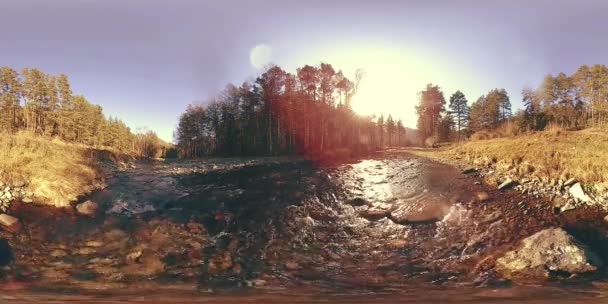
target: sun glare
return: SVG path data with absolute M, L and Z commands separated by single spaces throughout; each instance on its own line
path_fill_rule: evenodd
M 313 62 L 329 62 L 337 69 L 341 69 L 348 78 L 353 79 L 356 70 L 360 68 L 366 72 L 359 89 L 351 102 L 354 111 L 362 115 L 368 116 L 392 115 L 394 119 L 402 119 L 405 126 L 415 127 L 416 121 L 415 106 L 417 102 L 417 93 L 424 88 L 426 84 L 448 74 L 438 68 L 440 64 L 419 49 L 375 44 L 372 48 L 366 44 L 349 44 L 349 47 L 331 45 L 319 47 L 316 51 L 309 51 L 292 64 L 299 67 L 300 62 L 308 63 Z
M 415 119 L 416 92 L 424 85 L 424 80 L 428 75 L 415 54 L 399 49 L 384 48 L 378 49 L 363 49 L 353 52 L 351 56 L 345 56 L 345 62 L 341 65 L 352 69 L 361 68 L 365 70 L 365 76 L 361 83 L 359 90 L 353 98 L 352 103 L 353 110 L 362 115 L 391 115 L 396 119 L 402 119 L 406 125 L 411 126 Z

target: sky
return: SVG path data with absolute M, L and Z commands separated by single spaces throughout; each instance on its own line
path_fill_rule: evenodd
M 121 117 L 133 130 L 149 128 L 170 142 L 180 115 L 188 104 L 204 102 L 231 83 L 239 84 L 257 77 L 270 62 L 290 72 L 305 64 L 329 63 L 353 78 L 356 69 L 361 68 L 367 72 L 352 106 L 361 114 L 382 113 L 403 119 L 405 126 L 415 127 L 417 94 L 428 83 L 439 84 L 447 100 L 455 90 L 461 90 L 471 102 L 493 88 L 506 88 L 515 109 L 521 107 L 521 91 L 524 86 L 536 87 L 547 73 L 573 73 L 580 64 L 608 63 L 608 1 L 519 0 L 409 1 L 308 0 L 304 1 L 260 0 L 0 0 L 0 65 L 16 68 L 35 67 L 52 74 L 64 73 L 68 75 L 73 91 L 102 106 L 106 115 Z

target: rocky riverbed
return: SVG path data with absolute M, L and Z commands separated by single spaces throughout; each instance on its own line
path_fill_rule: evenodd
M 169 288 L 219 292 L 227 290 L 305 290 L 309 292 L 392 294 L 405 290 L 435 288 L 482 290 L 486 288 L 512 288 L 518 284 L 541 283 L 558 290 L 564 282 L 589 286 L 603 283 L 608 252 L 603 207 L 592 204 L 556 213 L 552 197 L 523 194 L 515 182 L 491 181 L 486 171 L 448 165 L 402 151 L 386 151 L 371 158 L 350 163 L 319 166 L 298 158 L 217 159 L 194 161 L 138 163 L 115 171 L 107 180 L 108 187 L 83 198 L 74 208 L 52 209 L 14 200 L 7 213 L 19 221 L 17 226 L 7 225 L 0 233 L 0 263 L 4 289 L 39 291 L 113 292 Z

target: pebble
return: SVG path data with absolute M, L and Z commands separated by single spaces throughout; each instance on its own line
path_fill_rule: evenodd
M 62 257 L 67 255 L 67 252 L 63 250 L 59 249 L 54 249 L 56 250 L 51 251 L 50 256 L 53 257 Z
M 476 196 L 479 202 L 484 202 L 490 199 L 490 197 L 488 193 L 486 192 L 478 192 L 477 191 Z
M 288 261 L 290 262 L 285 263 L 285 267 L 289 270 L 295 270 L 299 269 L 299 264 L 293 261 Z

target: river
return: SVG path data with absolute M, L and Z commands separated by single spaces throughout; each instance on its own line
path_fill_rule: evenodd
M 18 203 L 13 211 L 22 220 L 24 228 L 20 233 L 1 233 L 9 241 L 12 260 L 3 270 L 3 302 L 25 303 L 42 301 L 92 303 L 144 302 L 149 303 L 252 303 L 307 302 L 368 303 L 373 302 L 438 303 L 513 303 L 596 302 L 605 297 L 602 276 L 566 284 L 560 280 L 540 285 L 515 285 L 497 275 L 493 269 L 493 261 L 522 238 L 549 226 L 569 227 L 578 216 L 560 217 L 542 200 L 533 200 L 515 191 L 500 191 L 486 184 L 480 176 L 462 173 L 458 168 L 400 151 L 394 151 L 344 164 L 315 164 L 296 158 L 215 159 L 192 161 L 138 163 L 135 167 L 116 171 L 108 182 L 108 188 L 84 198 L 100 204 L 100 212 L 93 218 L 80 216 L 69 210 L 57 211 Z

